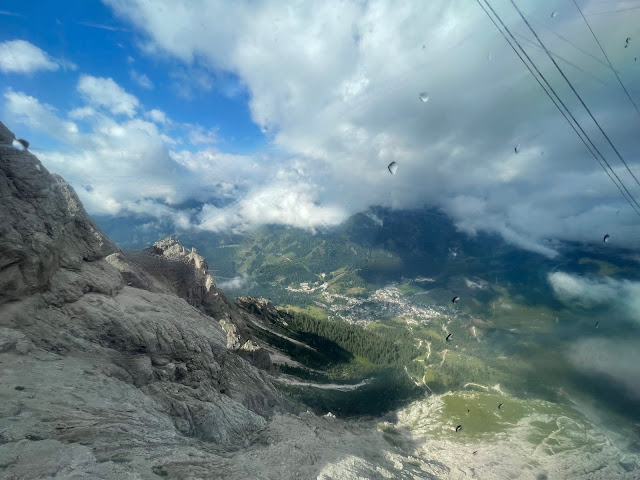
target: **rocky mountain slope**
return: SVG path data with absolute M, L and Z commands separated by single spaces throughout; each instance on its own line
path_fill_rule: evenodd
M 46 170 L 34 155 L 10 148 L 14 135 L 0 122 L 0 404 L 0 477 L 10 479 L 65 478 L 227 478 L 231 479 L 498 478 L 547 478 L 639 478 L 638 458 L 621 452 L 601 435 L 576 449 L 571 442 L 578 433 L 591 434 L 586 421 L 558 408 L 547 408 L 537 422 L 524 420 L 528 403 L 497 438 L 485 430 L 470 438 L 454 432 L 458 414 L 445 397 L 425 399 L 387 417 L 388 422 L 346 421 L 299 412 L 275 385 L 264 351 L 253 344 L 245 325 L 253 315 L 269 315 L 269 305 L 242 308 L 228 301 L 209 276 L 206 263 L 198 254 L 169 239 L 135 254 L 125 255 L 92 223 L 70 185 Z M 504 454 L 515 437 L 523 449 Z M 545 432 L 549 424 L 557 425 L 552 432 Z

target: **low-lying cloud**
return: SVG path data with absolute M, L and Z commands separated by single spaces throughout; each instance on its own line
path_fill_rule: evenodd
M 603 307 L 609 307 L 615 313 L 640 322 L 640 282 L 634 282 L 626 280 L 619 280 L 608 277 L 588 278 L 578 276 L 563 272 L 555 272 L 547 276 L 555 296 L 567 306 L 588 309 Z
M 227 290 L 231 290 L 244 289 L 252 280 L 245 274 L 228 279 L 224 279 L 220 281 L 216 278 L 216 284 L 218 288 L 224 291 Z
M 587 375 L 608 377 L 623 385 L 629 394 L 640 399 L 640 359 L 640 351 L 637 343 L 621 340 L 597 339 L 583 339 L 570 346 L 567 354 L 570 361 L 578 370 Z

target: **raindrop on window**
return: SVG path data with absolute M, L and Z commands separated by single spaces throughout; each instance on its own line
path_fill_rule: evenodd
M 551 14 L 551 18 L 555 18 L 558 14 L 558 12 L 557 11 L 553 11 Z
M 515 153 L 518 154 L 520 150 L 520 144 L 518 144 L 514 149 Z
M 425 103 L 429 100 L 429 96 L 427 92 L 421 92 L 419 95 L 420 100 Z
M 23 151 L 27 150 L 29 147 L 29 142 L 23 139 L 14 139 L 12 143 L 12 145 L 16 150 Z
M 388 165 L 388 169 L 391 174 L 394 175 L 396 174 L 398 166 L 396 162 L 394 162 L 396 161 L 392 162 Z

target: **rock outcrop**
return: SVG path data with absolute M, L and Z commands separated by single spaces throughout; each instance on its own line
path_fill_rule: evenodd
M 262 319 L 274 324 L 287 326 L 287 324 L 273 304 L 267 299 L 259 297 L 252 297 L 247 296 L 243 297 L 236 298 L 236 305 L 249 313 L 257 315 Z
M 80 291 L 89 291 L 90 285 L 82 281 L 82 275 L 76 274 L 82 270 L 97 270 L 91 265 L 119 249 L 103 234 L 86 213 L 73 189 L 59 176 L 50 174 L 30 151 L 18 151 L 11 146 L 15 136 L 0 122 L 0 220 L 0 304 L 38 292 L 49 291 L 59 298 L 51 300 L 65 301 L 78 297 Z M 50 288 L 68 281 L 73 284 L 70 288 Z M 103 285 L 99 288 L 113 289 L 119 286 Z
M 253 433 L 261 430 L 271 415 L 290 410 L 266 374 L 226 347 L 226 335 L 215 315 L 222 312 L 241 323 L 242 317 L 229 309 L 232 304 L 216 289 L 203 258 L 172 241 L 158 242 L 151 252 L 127 258 L 92 222 L 72 188 L 57 176 L 51 175 L 31 153 L 3 146 L 0 152 L 0 325 L 3 342 L 0 350 L 3 385 L 24 384 L 11 391 L 0 424 L 0 432 L 16 421 L 9 416 L 23 410 L 23 400 L 28 397 L 35 410 L 22 415 L 27 423 L 47 424 L 46 433 L 27 432 L 25 437 L 71 443 L 92 442 L 108 433 L 117 415 L 146 417 L 149 411 L 139 412 L 140 405 L 152 406 L 152 416 L 172 423 L 173 436 L 198 439 L 222 445 L 244 444 Z M 78 377 L 61 382 L 80 393 L 56 398 L 56 387 L 46 377 L 60 381 L 65 372 Z M 0 123 L 1 145 L 10 145 L 13 135 Z M 18 437 L 0 441 L 0 459 L 11 442 L 22 440 Z M 89 389 L 96 396 L 89 409 L 82 392 Z M 238 348 L 252 358 L 258 349 L 243 348 L 247 340 Z M 55 375 L 48 366 L 56 364 L 61 373 Z M 0 461 L 0 468 L 8 468 L 6 462 Z M 55 404 L 62 405 L 57 414 Z

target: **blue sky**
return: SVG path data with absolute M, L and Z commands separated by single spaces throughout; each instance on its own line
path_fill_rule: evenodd
M 205 0 L 106 0 L 62 3 L 3 1 L 0 17 L 0 110 L 3 120 L 17 135 L 27 138 L 45 167 L 65 177 L 76 189 L 90 214 L 144 214 L 183 228 L 242 231 L 267 222 L 311 229 L 338 224 L 350 215 L 376 204 L 394 208 L 437 207 L 449 214 L 462 232 L 493 231 L 516 245 L 553 257 L 561 241 L 598 242 L 609 232 L 612 243 L 638 249 L 639 219 L 474 0 L 395 4 L 387 1 L 270 3 Z M 523 1 L 517 3 L 636 176 L 640 178 L 640 117 L 613 74 L 615 68 L 635 102 L 640 105 L 640 8 L 631 1 L 582 0 L 578 3 L 614 66 L 609 67 L 573 0 Z M 606 141 L 509 1 L 493 0 L 492 5 L 574 113 L 634 197 L 640 198 L 640 187 Z M 392 177 L 386 166 L 394 160 L 400 168 Z M 179 208 L 187 202 L 202 208 Z
M 135 95 L 144 105 L 172 113 L 171 119 L 178 123 L 190 123 L 216 130 L 220 148 L 232 153 L 249 153 L 265 145 L 265 137 L 252 120 L 247 103 L 248 92 L 237 76 L 230 72 L 200 71 L 194 75 L 202 75 L 207 88 L 192 87 L 183 79 L 191 74 L 189 67 L 169 57 L 158 58 L 142 55 L 138 47 L 139 37 L 135 29 L 115 17 L 110 8 L 98 1 L 75 0 L 64 3 L 64 8 L 53 2 L 4 1 L 1 9 L 18 15 L 0 15 L 0 41 L 22 39 L 42 48 L 54 58 L 75 64 L 76 69 L 61 67 L 58 71 L 33 74 L 4 74 L 1 79 L 2 85 L 20 89 L 57 108 L 76 107 L 82 105 L 75 88 L 78 76 L 83 72 L 94 76 L 111 78 L 127 91 Z M 51 138 L 38 135 L 38 131 L 28 131 L 42 145 L 51 145 Z M 136 79 L 143 75 L 152 82 L 145 87 Z

